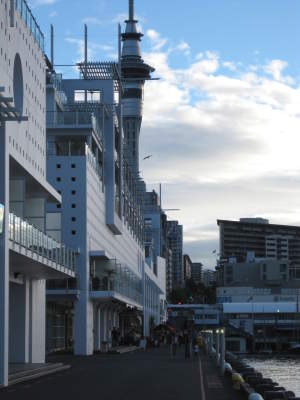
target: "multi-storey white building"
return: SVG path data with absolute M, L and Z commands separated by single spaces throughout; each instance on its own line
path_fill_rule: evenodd
M 74 276 L 75 253 L 46 234 L 46 202 L 60 204 L 61 197 L 46 180 L 46 138 L 45 115 L 46 111 L 44 45 L 44 38 L 34 17 L 24 0 L 0 1 L 0 204 L 2 221 L 0 235 L 0 385 L 8 385 L 8 377 L 9 363 L 43 363 L 45 359 L 45 279 L 61 279 Z
M 70 346 L 74 347 L 75 354 L 87 355 L 111 345 L 113 327 L 118 328 L 124 337 L 132 327 L 128 318 L 142 321 L 144 335 L 149 335 L 151 322 L 160 323 L 160 296 L 165 295 L 164 262 L 157 263 L 158 270 L 154 271 L 153 264 L 145 264 L 144 231 L 144 218 L 138 195 L 138 175 L 124 147 L 127 143 L 122 127 L 127 120 L 122 118 L 122 108 L 128 113 L 128 101 L 134 93 L 125 86 L 125 99 L 122 98 L 120 72 L 131 68 L 129 42 L 140 42 L 140 33 L 123 34 L 124 47 L 122 63 L 105 63 L 85 62 L 79 65 L 82 79 L 63 80 L 50 65 L 48 70 L 47 101 L 48 179 L 62 195 L 63 203 L 48 205 L 48 221 L 47 230 L 79 251 L 76 281 L 48 283 L 48 329 L 47 346 L 49 351 Z M 67 313 L 69 318 L 63 321 L 64 331 L 59 333 L 53 329 L 58 314 L 62 319 Z M 130 17 L 126 25 L 137 25 L 132 15 L 134 3 L 130 2 Z M 126 77 L 132 84 L 134 76 Z M 136 53 L 131 58 L 136 63 Z M 137 62 L 143 65 L 139 55 Z M 116 91 L 120 94 L 116 102 Z

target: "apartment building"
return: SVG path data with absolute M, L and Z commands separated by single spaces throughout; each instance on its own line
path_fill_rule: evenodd
M 47 182 L 46 159 L 46 132 L 45 119 L 46 108 L 45 83 L 44 36 L 25 0 L 1 1 L 0 6 L 0 155 L 0 200 L 1 206 L 0 255 L 0 386 L 9 384 L 9 364 L 39 364 L 45 362 L 45 291 L 46 279 L 56 279 L 73 278 L 75 274 L 76 253 L 64 244 L 47 234 L 47 204 L 61 204 L 61 195 Z
M 238 221 L 218 220 L 220 244 L 220 260 L 227 260 L 231 257 L 235 257 L 238 262 L 245 262 L 249 252 L 253 252 L 257 258 L 273 258 L 285 260 L 289 260 L 294 270 L 290 272 L 296 277 L 300 277 L 300 227 L 274 224 L 270 224 L 268 220 L 260 218 L 242 218 Z
M 167 234 L 168 246 L 172 252 L 172 285 L 173 289 L 177 287 L 182 287 L 184 283 L 183 258 L 183 227 L 176 221 L 167 221 Z
M 192 264 L 193 264 L 189 256 L 190 255 L 184 254 L 183 257 L 183 263 L 184 277 L 184 281 L 191 279 L 192 275 Z

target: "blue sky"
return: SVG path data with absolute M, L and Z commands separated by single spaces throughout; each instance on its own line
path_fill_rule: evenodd
M 142 174 L 149 186 L 157 187 L 158 181 L 163 183 L 163 205 L 167 208 L 180 208 L 180 212 L 170 213 L 169 217 L 179 219 L 184 225 L 184 247 L 194 261 L 202 261 L 207 267 L 213 267 L 215 260 L 213 250 L 218 248 L 217 218 L 237 219 L 249 216 L 263 216 L 275 223 L 300 225 L 300 42 L 300 0 L 159 0 L 136 0 L 135 9 L 145 35 L 142 45 L 144 59 L 155 67 L 160 80 L 146 84 L 144 117 L 141 135 L 141 156 L 152 154 L 150 159 L 141 162 Z M 72 63 L 82 59 L 83 22 L 89 26 L 89 53 L 92 60 L 106 60 L 116 56 L 117 42 L 117 21 L 123 21 L 127 13 L 127 0 L 72 1 L 68 0 L 30 0 L 33 10 L 49 44 L 49 27 L 52 22 L 55 28 L 55 63 Z M 75 72 L 68 67 L 64 72 L 70 76 Z

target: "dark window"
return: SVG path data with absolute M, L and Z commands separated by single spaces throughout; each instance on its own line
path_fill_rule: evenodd
M 72 235 L 76 235 L 76 230 L 72 230 Z
M 76 181 L 76 177 L 72 177 L 71 179 L 73 182 Z
M 72 169 L 76 168 L 76 164 L 71 164 L 71 168 L 74 168 Z
M 72 195 L 75 195 L 76 194 L 76 190 L 72 190 L 71 194 L 72 192 Z
M 58 193 L 61 194 L 61 190 L 58 190 Z
M 72 222 L 75 222 L 76 221 L 76 217 L 72 217 Z
M 61 177 L 57 177 L 56 180 L 58 182 L 62 181 L 61 180 Z
M 56 168 L 59 169 L 61 168 L 61 164 L 56 164 Z
M 72 208 L 76 208 L 76 204 L 73 203 L 72 206 Z
M 57 208 L 61 208 L 61 204 L 57 204 L 57 206 L 56 204 Z

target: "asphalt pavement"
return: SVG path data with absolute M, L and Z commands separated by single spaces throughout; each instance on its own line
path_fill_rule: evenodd
M 229 382 L 219 377 L 213 363 L 204 355 L 185 360 L 183 348 L 179 349 L 175 358 L 171 357 L 169 347 L 163 347 L 144 351 L 140 350 L 134 352 L 117 355 L 107 354 L 99 354 L 88 357 L 76 357 L 69 355 L 50 356 L 49 362 L 63 362 L 72 366 L 69 370 L 34 380 L 11 386 L 0 391 L 0 399 L 61 400 L 87 400 L 87 396 L 95 396 L 95 399 L 106 400 L 199 400 L 227 400 L 238 399 Z

